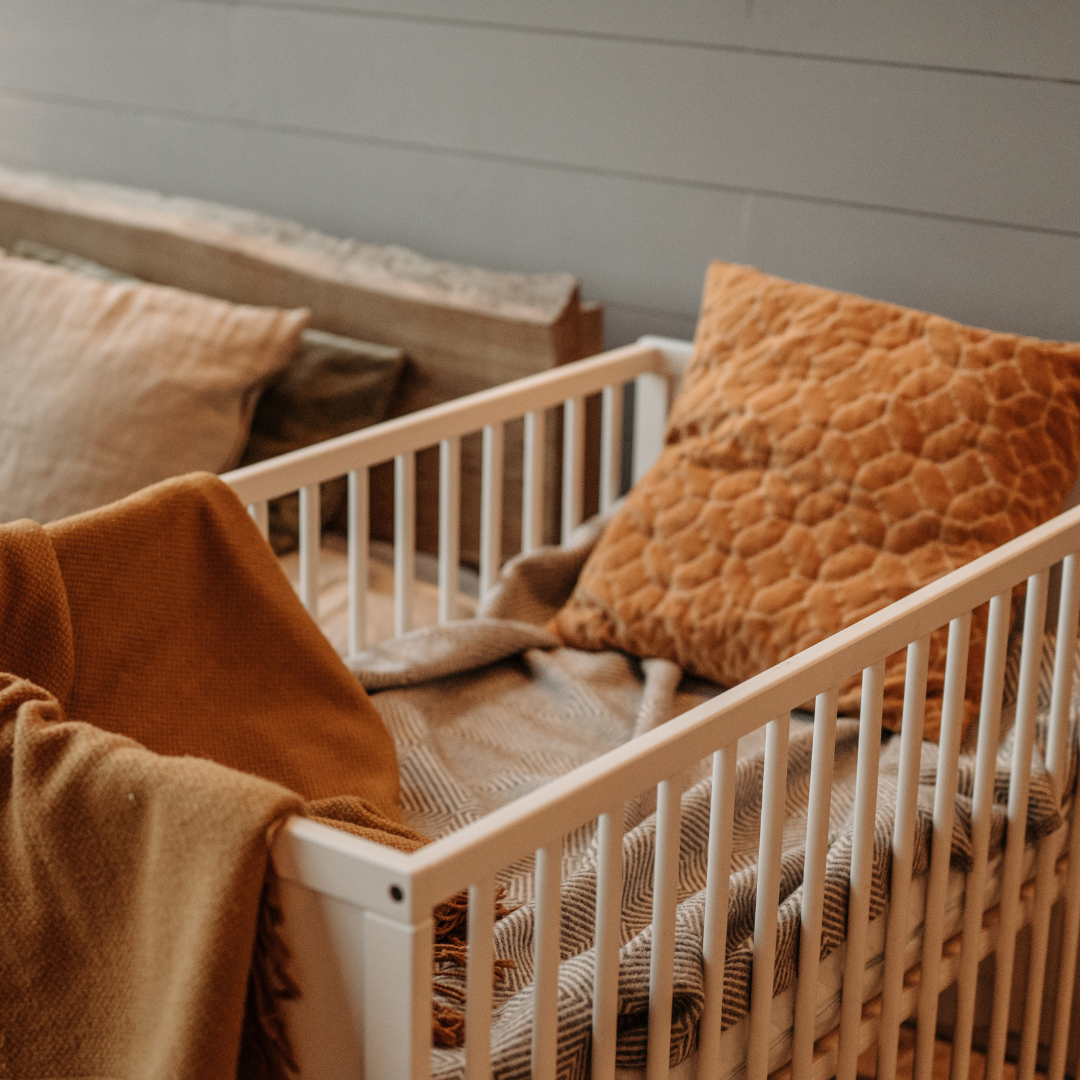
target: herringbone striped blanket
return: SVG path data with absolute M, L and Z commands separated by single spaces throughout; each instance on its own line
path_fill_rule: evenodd
M 401 766 L 404 807 L 407 823 L 435 838 L 462 826 L 718 692 L 715 686 L 689 680 L 665 660 L 639 662 L 618 653 L 591 654 L 565 649 L 540 626 L 569 593 L 596 531 L 584 529 L 566 550 L 552 550 L 509 564 L 497 593 L 481 608 L 479 619 L 415 633 L 364 654 L 352 663 L 395 737 Z M 573 830 L 564 841 L 559 1021 L 559 1076 L 585 1078 L 589 1063 L 596 870 L 594 823 Z M 630 1070 L 644 1066 L 646 1049 L 655 822 L 648 792 L 626 810 L 617 1065 Z M 702 943 L 710 784 L 702 762 L 683 794 L 671 1063 L 676 1065 L 692 1052 L 703 1002 Z M 492 1033 L 494 1075 L 502 1079 L 530 1075 L 533 951 L 532 856 L 504 869 L 499 880 L 518 909 L 495 925 L 495 955 L 515 962 L 497 987 Z M 763 765 L 763 739 L 751 739 L 740 747 L 723 1014 L 726 1029 L 748 1013 Z M 797 714 L 791 732 L 774 993 L 783 992 L 796 977 L 812 726 Z M 842 718 L 838 724 L 834 791 L 831 809 L 822 956 L 835 952 L 845 939 L 858 724 Z M 882 750 L 874 847 L 872 918 L 881 915 L 887 903 L 898 767 L 898 738 Z M 1039 724 L 1028 818 L 1029 840 L 1053 832 L 1062 822 L 1043 761 L 1046 724 Z M 970 816 L 975 756 L 962 754 L 951 861 L 961 869 L 971 862 Z M 923 746 L 915 873 L 928 869 L 937 745 Z M 993 847 L 1002 845 L 1012 750 L 1012 735 L 1005 735 L 998 759 Z M 439 1080 L 463 1076 L 464 1051 L 435 1049 L 432 1069 Z M 1047 641 L 1040 709 L 1048 706 L 1052 641 Z M 1011 650 L 1007 694 L 1014 696 L 1018 649 Z M 1075 727 L 1069 754 L 1068 791 L 1076 781 Z M 741 1062 L 728 1062 L 727 1075 L 735 1075 Z M 463 973 L 451 970 L 439 979 L 452 980 Z

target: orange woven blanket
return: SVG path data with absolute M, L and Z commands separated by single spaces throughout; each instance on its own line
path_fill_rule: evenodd
M 376 710 L 304 611 L 266 544 L 229 488 L 210 475 L 193 475 L 156 486 L 109 507 L 47 526 L 24 522 L 0 527 L 0 627 L 0 765 L 0 984 L 5 987 L 0 1019 L 0 1076 L 197 1077 L 206 1080 L 236 1076 L 250 963 L 267 859 L 269 830 L 290 813 L 305 812 L 377 841 L 411 851 L 425 840 L 400 824 L 396 752 Z

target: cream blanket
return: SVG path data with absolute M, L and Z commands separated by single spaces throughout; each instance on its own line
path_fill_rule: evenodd
M 685 679 L 667 660 L 638 661 L 617 652 L 589 653 L 563 648 L 542 626 L 570 592 L 600 527 L 595 524 L 580 529 L 568 549 L 552 549 L 508 563 L 497 591 L 480 609 L 478 620 L 419 631 L 374 649 L 351 662 L 395 738 L 401 767 L 403 809 L 407 823 L 434 838 L 460 827 L 718 692 L 712 684 Z M 564 841 L 562 951 L 559 1017 L 559 1076 L 585 1077 L 589 1059 L 596 866 L 593 824 L 573 831 Z M 644 1066 L 646 1047 L 655 820 L 648 794 L 628 806 L 624 844 L 623 937 L 620 972 L 618 1065 L 627 1069 Z M 703 1001 L 701 953 L 710 789 L 702 766 L 683 797 L 672 1065 L 692 1052 Z M 495 955 L 516 963 L 497 988 L 492 1040 L 495 1077 L 526 1077 L 530 1068 L 533 949 L 532 858 L 504 869 L 498 880 L 521 907 L 495 926 Z M 725 1029 L 748 1013 L 763 758 L 761 742 L 740 747 L 724 1012 Z M 791 735 L 775 993 L 791 985 L 796 974 L 812 725 L 796 720 Z M 826 957 L 845 941 L 858 723 L 839 721 L 821 954 Z M 883 750 L 879 781 L 872 915 L 885 910 L 898 770 L 897 745 Z M 1042 759 L 1045 729 L 1039 728 L 1028 825 L 1030 839 L 1052 831 L 1061 824 Z M 928 867 L 937 745 L 925 743 L 915 873 Z M 970 804 L 974 757 L 962 756 L 952 862 L 962 868 L 970 861 Z M 1002 845 L 1012 747 L 1008 735 L 999 754 L 994 847 Z M 463 1051 L 436 1049 L 432 1066 L 439 1080 L 463 1076 Z M 1070 743 L 1069 791 L 1075 779 L 1076 740 Z M 1044 665 L 1044 709 L 1048 702 L 1049 672 Z M 1009 679 L 1015 684 L 1016 652 Z

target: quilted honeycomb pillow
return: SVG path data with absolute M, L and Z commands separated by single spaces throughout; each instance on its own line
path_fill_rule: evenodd
M 709 270 L 693 358 L 669 418 L 665 449 L 606 530 L 552 626 L 567 643 L 584 649 L 618 648 L 643 657 L 667 657 L 693 673 L 730 687 L 774 665 L 1059 513 L 1080 467 L 1080 346 L 973 329 L 930 314 L 769 276 L 752 268 L 717 262 Z M 939 730 L 947 628 L 932 637 L 926 723 L 928 738 Z M 887 661 L 884 724 L 897 730 L 901 718 L 905 658 L 902 652 Z M 985 614 L 973 622 L 968 686 L 978 686 L 985 643 Z M 861 685 L 856 677 L 841 687 L 841 711 L 857 712 Z M 977 703 L 968 699 L 968 718 L 977 714 Z

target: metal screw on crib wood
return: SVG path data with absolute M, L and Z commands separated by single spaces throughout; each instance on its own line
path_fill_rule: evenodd
M 394 884 L 390 886 L 389 892 L 392 899 L 396 902 L 401 902 L 404 898 L 404 892 L 399 885 Z

